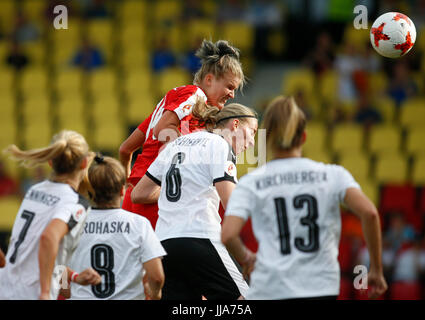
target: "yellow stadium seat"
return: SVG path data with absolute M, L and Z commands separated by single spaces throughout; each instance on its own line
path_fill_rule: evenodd
M 46 147 L 51 142 L 52 134 L 49 119 L 46 119 L 42 122 L 26 122 L 24 130 L 25 147 L 28 149 L 32 149 Z
M 408 100 L 401 105 L 400 110 L 400 121 L 401 125 L 406 127 L 419 126 L 425 126 L 425 98 L 414 98 Z
M 83 75 L 81 69 L 74 68 L 71 68 L 60 71 L 57 75 L 56 81 L 54 83 L 59 92 L 60 93 L 67 92 L 78 93 L 82 88 L 83 79 Z
M 146 29 L 139 23 L 135 23 L 131 24 L 126 24 L 121 30 L 120 36 L 121 38 L 121 46 L 122 44 L 124 50 L 129 46 L 133 44 L 141 44 L 145 41 L 147 36 L 146 33 Z
M 240 49 L 243 55 L 249 55 L 253 47 L 254 43 L 254 37 L 255 35 L 254 28 L 252 25 L 245 22 L 234 21 L 224 22 L 224 24 L 222 27 L 222 37 L 227 40 L 233 45 Z
M 216 33 L 216 27 L 215 22 L 210 19 L 193 19 L 188 22 L 187 27 L 187 32 L 186 34 L 187 38 L 186 40 L 188 45 L 191 45 L 199 40 L 206 39 L 210 39 L 214 41 L 214 36 Z
M 365 181 L 357 180 L 364 194 L 378 207 L 379 205 L 379 185 L 375 183 L 368 180 Z
M 348 170 L 352 174 L 356 181 L 360 182 L 361 181 L 366 181 L 370 179 L 370 160 L 368 155 L 364 153 L 357 153 L 355 154 L 344 154 L 340 156 L 339 160 L 339 164 Z
M 124 79 L 124 86 L 126 94 L 130 97 L 142 95 L 146 93 L 152 93 L 152 85 L 153 77 L 150 71 L 151 70 L 141 71 L 130 70 Z
M 105 122 L 112 120 L 117 121 L 121 121 L 120 112 L 120 107 L 119 102 L 117 98 L 114 94 L 107 94 L 109 95 L 100 96 L 94 101 L 93 106 L 93 118 L 96 123 Z
M 425 154 L 421 154 L 421 155 L 416 156 L 413 163 L 412 172 L 412 182 L 417 185 L 425 185 Z
M 407 160 L 399 153 L 395 153 L 393 154 L 386 154 L 378 157 L 376 161 L 375 166 L 374 175 L 375 181 L 381 184 L 394 183 L 404 183 L 407 179 L 407 173 L 408 167 Z
M 115 72 L 111 69 L 107 68 L 103 68 L 92 72 L 90 78 L 90 85 L 92 94 L 96 97 L 104 95 L 106 93 L 115 93 L 117 89 L 116 84 L 116 77 Z
M 11 91 L 13 87 L 15 76 L 13 70 L 8 68 L 1 68 L 0 66 L 0 75 L 1 73 L 0 82 L 0 93 L 3 94 L 11 92 Z
M 0 19 L 2 30 L 5 34 L 8 34 L 13 30 L 14 26 L 15 18 L 17 9 L 18 9 L 16 5 L 15 0 L 3 0 L 1 1 L 0 2 Z
M 125 0 L 127 1 L 123 1 L 122 5 L 118 7 L 120 7 L 120 12 L 122 21 L 125 23 L 129 21 L 144 21 L 147 10 L 147 6 L 148 6 L 146 1 L 134 0 Z
M 20 207 L 22 199 L 17 196 L 9 196 L 5 197 L 0 197 L 0 230 L 11 231 L 13 227 L 15 219 Z
M 303 157 L 307 157 L 315 161 L 326 163 L 331 164 L 329 163 L 333 163 L 333 161 L 332 157 L 330 153 L 324 150 L 309 150 L 311 151 L 306 152 L 308 151 L 303 152 Z
M 332 133 L 331 140 L 332 151 L 342 154 L 346 153 L 353 154 L 358 153 L 362 151 L 364 146 L 364 136 L 363 127 L 359 125 L 351 124 L 340 124 L 334 128 Z
M 374 72 L 369 75 L 368 80 L 368 87 L 369 91 L 372 96 L 380 96 L 380 94 L 384 93 L 386 90 L 388 86 L 388 78 L 384 72 Z
M 43 22 L 45 13 L 44 11 L 46 7 L 47 3 L 45 0 L 24 0 L 22 4 L 23 8 L 23 10 L 30 20 L 31 20 L 39 22 Z
M 408 130 L 406 144 L 406 149 L 409 154 L 425 154 L 425 128 L 423 127 L 413 127 Z
M 383 122 L 387 124 L 389 124 L 393 123 L 395 119 L 395 115 L 396 107 L 394 100 L 388 97 L 384 96 L 373 97 L 373 101 L 372 105 L 376 107 L 377 109 L 381 114 L 383 118 Z
M 309 152 L 310 150 L 321 151 L 326 149 L 327 147 L 328 135 L 328 131 L 326 126 L 322 123 L 317 123 L 311 122 L 307 124 L 306 131 L 306 141 L 303 147 L 305 151 Z
M 46 60 L 46 48 L 44 43 L 40 41 L 40 42 L 33 43 L 27 44 L 24 47 L 24 52 L 28 55 L 31 65 L 36 66 L 42 66 L 45 64 Z
M 25 70 L 22 75 L 21 82 L 21 87 L 24 93 L 30 94 L 36 92 L 47 91 L 48 87 L 48 80 L 47 73 L 46 69 L 41 67 L 37 68 L 30 68 Z
M 308 102 L 314 101 L 316 95 L 315 80 L 314 75 L 311 70 L 307 69 L 296 69 L 286 73 L 283 79 L 282 86 L 284 95 L 295 95 L 301 89 L 304 93 Z
M 118 151 L 119 147 L 126 137 L 127 132 L 125 126 L 121 122 L 116 119 L 112 119 L 112 121 L 106 122 L 97 122 L 95 127 L 94 136 L 94 145 L 96 149 L 113 152 L 114 156 Z
M 399 151 L 401 147 L 401 136 L 402 134 L 400 128 L 394 125 L 378 125 L 372 127 L 369 133 L 368 146 L 369 152 L 377 154 L 390 152 L 395 153 Z
M 5 122 L 1 124 L 0 146 L 0 150 L 2 150 L 7 146 L 10 144 L 16 144 L 17 142 L 17 125 L 15 121 L 11 122 Z
M 152 10 L 152 16 L 154 19 L 154 25 L 163 24 L 169 24 L 174 22 L 181 17 L 182 9 L 182 2 L 177 0 L 159 0 L 153 2 L 151 10 Z
M 319 82 L 318 83 L 320 96 L 324 103 L 328 103 L 331 104 L 337 101 L 338 99 L 338 90 L 335 89 L 339 87 L 338 86 L 339 76 L 337 72 L 333 71 L 326 71 L 321 77 Z
M 47 95 L 43 94 L 43 92 L 39 92 L 38 94 L 34 93 L 25 97 L 24 102 L 22 106 L 22 113 L 25 123 L 43 121 L 49 121 L 46 123 L 50 123 L 51 116 L 50 107 L 50 103 L 49 99 Z
M 178 68 L 171 68 L 163 71 L 157 75 L 156 81 L 157 91 L 157 95 L 163 96 L 170 90 L 177 87 L 193 83 L 190 74 L 185 70 Z
M 18 162 L 10 158 L 9 155 L 4 154 L 0 153 L 0 160 L 4 165 L 6 173 L 10 176 L 18 180 L 21 178 L 20 175 L 21 171 L 22 173 L 23 168 L 24 167 L 20 166 Z M 11 144 L 13 144 L 17 145 L 16 141 L 11 141 L 0 150 L 3 150 L 5 146 L 6 147 Z M 0 210 L 0 214 L 1 216 L 1 212 Z
M 118 59 L 121 66 L 123 67 L 124 71 L 131 72 L 136 70 L 143 71 L 150 71 L 151 66 L 150 65 L 150 54 L 149 49 L 145 48 L 142 43 L 133 42 L 135 43 L 127 44 L 119 53 Z
M 147 94 L 139 97 L 138 99 L 134 98 L 129 102 L 128 107 L 128 122 L 132 124 L 137 125 L 144 121 L 153 111 L 155 107 L 157 102 L 151 94 Z
M 59 130 L 66 129 L 77 131 L 85 136 L 87 133 L 86 125 L 87 119 L 87 113 L 85 110 L 85 105 L 81 97 L 76 95 L 71 99 L 61 99 L 57 105 L 57 114 L 59 123 L 58 124 Z
M 343 35 L 344 42 L 349 43 L 353 43 L 357 44 L 360 48 L 364 47 L 364 45 L 369 43 L 370 39 L 370 34 L 368 29 L 358 29 L 354 28 L 353 24 L 348 23 L 344 31 L 344 37 Z

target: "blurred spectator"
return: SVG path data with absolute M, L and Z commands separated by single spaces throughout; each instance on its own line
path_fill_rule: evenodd
M 389 84 L 388 91 L 389 96 L 393 99 L 397 107 L 400 107 L 405 100 L 414 96 L 417 94 L 418 90 L 416 83 L 412 80 L 410 71 L 409 66 L 407 62 L 403 60 L 398 60 L 400 61 L 395 62 Z
M 102 67 L 105 63 L 104 58 L 102 53 L 99 49 L 89 42 L 89 41 L 85 36 L 82 40 L 81 47 L 77 50 L 72 60 L 72 65 L 80 67 L 86 71 L 90 71 L 97 68 Z
M 38 27 L 34 23 L 30 22 L 22 11 L 18 11 L 15 18 L 15 22 L 14 27 L 11 34 L 11 38 L 21 44 L 38 40 L 40 37 L 40 33 Z
M 18 184 L 11 176 L 10 177 L 6 171 L 4 163 L 0 160 L 0 196 L 3 196 L 14 195 L 18 194 Z
M 81 3 L 84 4 L 83 9 L 82 7 L 83 12 L 82 13 L 85 18 L 104 18 L 109 17 L 110 14 L 109 14 L 107 6 L 105 0 L 87 0 Z
M 302 88 L 298 88 L 295 93 L 294 96 L 294 98 L 298 106 L 304 113 L 307 119 L 308 120 L 312 119 L 313 115 L 312 109 L 309 103 L 304 90 Z
M 416 235 L 414 228 L 410 225 L 406 223 L 404 216 L 401 212 L 394 212 L 386 214 L 389 220 L 387 230 L 384 235 L 384 239 L 389 243 L 393 251 L 393 252 L 397 252 L 401 248 L 403 244 L 414 239 Z
M 306 56 L 304 62 L 308 67 L 312 69 L 316 76 L 319 77 L 328 70 L 332 69 L 335 57 L 334 52 L 334 45 L 331 36 L 326 32 L 321 32 L 318 36 L 316 40 L 316 44 L 314 49 Z
M 221 1 L 217 10 L 217 22 L 220 24 L 229 21 L 241 21 L 246 19 L 246 7 L 243 0 L 225 0 Z
M 415 239 L 405 242 L 403 246 L 400 248 L 395 257 L 393 276 L 393 281 L 414 282 L 419 281 L 422 272 L 425 266 L 420 264 L 423 264 L 425 252 L 421 249 L 421 239 L 415 236 Z
M 190 20 L 195 19 L 205 18 L 207 16 L 206 15 L 202 7 L 202 1 L 194 0 L 184 0 L 183 3 L 182 14 L 182 18 L 183 22 L 186 22 Z
M 183 63 L 182 61 L 183 66 L 187 71 L 194 75 L 201 66 L 201 62 L 200 60 L 195 54 L 197 50 L 200 46 L 202 42 L 202 39 L 196 39 L 198 40 L 194 41 L 192 46 L 185 54 L 183 58 Z
M 176 63 L 176 57 L 172 50 L 166 37 L 162 37 L 159 42 L 156 48 L 154 49 L 151 62 L 153 71 L 157 73 L 162 71 L 167 68 L 174 66 Z
M 15 68 L 18 72 L 19 71 L 28 65 L 29 61 L 29 59 L 27 55 L 23 52 L 21 47 L 18 42 L 14 41 L 15 42 L 12 42 L 10 51 L 5 58 L 5 63 L 11 67 Z
M 360 94 L 356 105 L 357 109 L 354 115 L 354 121 L 367 127 L 382 122 L 383 119 L 381 114 L 371 103 L 368 94 Z

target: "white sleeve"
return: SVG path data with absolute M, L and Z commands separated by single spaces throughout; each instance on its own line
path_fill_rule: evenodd
M 221 181 L 229 181 L 237 184 L 237 177 L 236 158 L 233 153 L 231 146 L 223 139 L 219 140 L 212 144 L 212 162 L 209 167 L 211 176 L 214 184 Z
M 65 222 L 68 226 L 70 235 L 75 238 L 81 229 L 81 227 L 84 223 L 86 218 L 88 209 L 87 209 L 81 204 L 69 203 L 61 206 L 57 208 L 56 212 L 53 214 L 52 219 L 59 219 Z
M 156 258 L 165 256 L 167 254 L 161 244 L 150 223 L 148 220 L 142 220 L 141 233 L 142 237 L 141 250 L 141 262 L 144 263 L 153 259 Z
M 357 183 L 353 177 L 350 172 L 343 167 L 341 166 L 335 165 L 336 177 L 335 182 L 336 180 L 337 186 L 337 192 L 338 198 L 340 203 L 343 203 L 346 194 L 346 190 L 349 188 L 356 188 L 361 189 L 360 185 Z
M 255 202 L 256 197 L 254 193 L 250 190 L 247 184 L 245 179 L 241 179 L 241 180 L 234 189 L 228 202 L 225 214 L 227 216 L 236 216 L 246 220 L 251 216 L 256 207 L 256 200 Z

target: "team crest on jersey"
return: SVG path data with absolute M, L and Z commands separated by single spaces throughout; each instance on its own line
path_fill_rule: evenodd
M 228 175 L 233 176 L 235 175 L 236 169 L 235 164 L 233 162 L 229 161 L 227 161 L 226 164 L 225 171 Z
M 76 221 L 79 221 L 81 217 L 82 216 L 84 211 L 83 209 L 79 209 L 75 214 L 74 217 Z
M 191 109 L 192 105 L 193 104 L 187 104 L 182 108 L 184 112 L 189 113 Z

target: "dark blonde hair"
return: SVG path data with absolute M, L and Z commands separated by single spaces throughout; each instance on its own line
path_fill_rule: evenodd
M 88 171 L 88 178 L 92 188 L 90 195 L 93 201 L 98 205 L 102 205 L 109 204 L 120 196 L 120 192 L 125 184 L 126 182 L 126 176 L 125 169 L 119 161 L 111 157 L 103 156 L 98 154 L 94 159 L 95 160 L 90 167 Z
M 221 78 L 229 72 L 236 76 L 241 80 L 240 84 L 240 88 L 242 88 L 246 80 L 243 72 L 241 63 L 239 59 L 240 55 L 239 50 L 228 43 L 228 41 L 220 40 L 214 43 L 208 40 L 203 40 L 201 47 L 197 50 L 196 55 L 201 61 L 201 66 L 194 76 L 194 84 L 199 85 L 207 74 L 212 73 L 216 78 Z
M 273 150 L 289 150 L 302 144 L 302 137 L 306 124 L 306 118 L 302 110 L 297 105 L 293 97 L 289 97 L 279 96 L 272 101 L 268 106 L 265 111 L 263 118 L 262 128 L 266 129 L 267 147 Z
M 207 130 L 210 131 L 215 128 L 220 128 L 224 127 L 229 120 L 237 118 L 242 122 L 240 123 L 246 123 L 248 118 L 258 118 L 257 114 L 254 110 L 247 107 L 241 104 L 236 103 L 232 103 L 227 105 L 221 109 L 214 106 L 208 105 L 203 101 L 200 98 L 195 104 L 192 110 L 192 115 L 196 118 L 203 122 Z
M 51 143 L 48 147 L 29 150 L 25 151 L 14 145 L 8 146 L 4 151 L 5 153 L 9 153 L 13 159 L 20 161 L 23 166 L 28 167 L 32 167 L 46 162 L 51 161 L 53 169 L 56 174 L 67 174 L 72 173 L 78 169 L 81 162 L 84 158 L 89 155 L 89 147 L 84 137 L 80 134 L 74 131 L 64 130 L 53 136 Z

